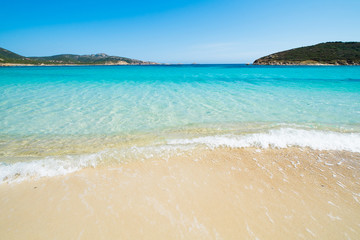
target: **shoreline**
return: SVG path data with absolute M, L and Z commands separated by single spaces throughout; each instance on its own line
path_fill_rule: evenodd
M 251 65 L 262 66 L 360 66 L 360 64 L 334 64 L 316 63 L 303 63 L 305 64 L 299 63 L 254 63 Z
M 316 239 L 339 239 L 348 237 L 355 239 L 360 236 L 360 224 L 358 217 L 360 213 L 359 154 L 331 151 L 302 150 L 298 148 L 278 149 L 263 149 L 259 151 L 255 148 L 238 149 L 218 148 L 219 149 L 197 151 L 192 155 L 174 156 L 169 159 L 160 159 L 155 156 L 144 161 L 131 162 L 96 168 L 88 168 L 68 175 L 0 185 L 0 207 L 2 211 L 0 218 L 0 234 L 7 239 L 46 239 L 56 236 L 62 239 L 204 239 L 244 239 L 248 238 L 271 239 L 293 239 L 297 238 Z M 339 161 L 339 159 L 351 157 L 351 161 Z
M 2 69 L 1 121 L 0 172 L 0 236 L 5 239 L 185 239 L 357 239 L 360 235 L 360 125 L 358 118 L 360 93 L 359 68 L 339 67 L 260 67 L 206 65 L 179 67 L 67 67 L 47 68 L 25 67 Z
M 160 65 L 167 65 L 165 64 L 152 63 L 140 64 L 11 64 L 7 63 L 9 64 L 0 64 L 0 67 L 6 67 L 31 66 L 38 66 L 42 67 L 43 66 L 141 66 Z

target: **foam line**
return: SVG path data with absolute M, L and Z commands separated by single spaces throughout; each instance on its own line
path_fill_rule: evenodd
M 354 152 L 360 152 L 360 133 L 346 133 L 312 130 L 307 130 L 288 128 L 282 128 L 280 129 L 271 130 L 266 133 L 258 133 L 243 135 L 232 135 L 210 136 L 202 137 L 191 139 L 179 139 L 169 140 L 167 144 L 204 144 L 211 148 L 222 147 L 238 148 L 249 147 L 256 147 L 267 148 L 271 147 L 276 148 L 284 148 L 293 146 L 304 147 L 309 147 L 316 150 L 337 150 L 342 151 L 342 150 Z

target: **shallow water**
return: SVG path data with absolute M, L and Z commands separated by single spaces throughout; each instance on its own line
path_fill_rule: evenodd
M 360 109 L 360 67 L 256 67 L 217 65 L 195 67 L 191 66 L 119 66 L 71 67 L 40 67 L 0 68 L 1 83 L 1 112 L 2 120 L 0 124 L 1 134 L 27 135 L 32 134 L 79 134 L 120 134 L 145 131 L 157 131 L 167 128 L 176 128 L 192 125 L 232 123 L 293 123 L 328 124 L 336 128 L 346 124 L 358 128 Z
M 311 67 L 285 67 L 230 65 L 181 65 L 177 66 L 97 66 L 65 67 L 8 67 L 0 68 L 0 164 L 2 182 L 20 175 L 32 176 L 53 175 L 75 171 L 87 166 L 95 166 L 114 158 L 107 155 L 117 153 L 116 161 L 124 161 L 130 149 L 145 147 L 152 149 L 156 153 L 160 149 L 178 144 L 187 145 L 227 146 L 236 148 L 252 146 L 263 148 L 296 146 L 324 150 L 342 150 L 359 152 L 360 138 L 360 67 L 347 66 Z M 38 173 L 35 166 L 51 166 L 54 161 L 60 164 L 50 168 L 51 174 Z

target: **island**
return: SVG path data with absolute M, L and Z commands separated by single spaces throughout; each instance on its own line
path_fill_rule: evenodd
M 327 42 L 310 46 L 302 47 L 280 52 L 274 53 L 264 57 L 258 59 L 254 61 L 253 65 L 360 65 L 360 42 Z
M 45 66 L 68 65 L 154 65 L 158 64 L 154 62 L 144 61 L 138 60 L 124 57 L 112 56 L 102 53 L 87 55 L 63 54 L 51 56 L 39 57 L 26 57 L 15 53 L 4 48 L 0 48 L 0 66 Z

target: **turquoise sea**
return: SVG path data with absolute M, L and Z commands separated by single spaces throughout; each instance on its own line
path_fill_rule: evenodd
M 166 66 L 85 66 L 41 67 L 0 67 L 0 182 L 20 181 L 29 178 L 64 174 L 88 167 L 134 159 L 143 159 L 150 155 L 166 156 L 175 149 L 178 154 L 181 149 L 200 145 L 210 147 L 250 147 L 264 148 L 307 147 L 315 149 L 360 152 L 360 67 L 354 66 L 269 66 L 225 65 L 170 65 Z

